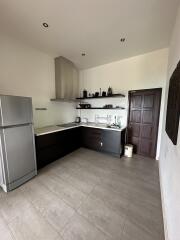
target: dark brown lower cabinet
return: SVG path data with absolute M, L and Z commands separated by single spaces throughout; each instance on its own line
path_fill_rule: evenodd
M 70 129 L 53 133 L 38 136 L 37 135 L 35 139 L 36 145 L 37 168 L 39 169 L 52 162 L 79 148 L 81 145 L 81 133 L 80 128 L 72 128 L 74 129 Z
M 121 146 L 124 146 L 125 139 L 125 131 L 119 132 L 120 131 L 103 130 L 102 133 L 102 150 L 108 153 L 111 153 L 118 156 L 121 156 L 123 151 L 123 147 Z
M 109 153 L 116 156 L 120 157 L 123 152 L 123 148 L 125 140 L 125 130 L 121 132 L 112 130 L 104 130 L 96 128 L 84 127 L 79 127 L 66 130 L 48 134 L 36 136 L 35 140 L 36 144 L 37 168 L 39 169 L 52 162 L 56 160 L 77 149 L 82 146 L 94 150 Z
M 125 130 L 120 132 L 120 131 L 109 130 L 99 129 L 87 127 L 84 127 L 81 129 L 82 133 L 82 143 L 83 147 L 87 147 L 87 148 L 95 150 L 109 153 L 117 156 L 121 156 L 123 152 L 123 148 L 125 140 Z
M 89 148 L 95 150 L 99 150 L 97 151 L 101 150 L 101 130 L 96 128 L 84 127 L 82 127 L 81 130 L 82 142 L 82 146 L 86 148 Z
M 54 145 L 55 146 L 51 146 L 43 149 L 36 149 L 37 166 L 37 169 L 39 169 L 45 166 L 54 161 L 63 156 L 64 155 L 60 155 L 59 152 L 58 146 Z

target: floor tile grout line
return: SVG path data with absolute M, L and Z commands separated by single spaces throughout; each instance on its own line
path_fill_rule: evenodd
M 89 196 L 94 189 L 97 185 L 97 184 L 94 186 L 90 193 L 86 194 L 88 193 L 83 193 L 87 196 L 81 201 L 80 202 L 80 203 L 78 207 L 75 207 L 71 205 L 57 194 L 57 193 L 53 191 L 48 187 L 41 181 L 41 183 L 45 186 L 43 187 L 47 187 L 50 192 L 54 194 L 61 200 L 70 207 L 77 212 L 77 209 L 79 209 L 83 202 L 87 199 L 88 199 Z M 83 192 L 78 189 L 77 190 L 81 192 Z
M 37 209 L 34 205 L 33 202 L 32 202 L 27 199 L 26 200 L 30 203 L 30 207 L 29 205 L 28 210 L 29 208 L 33 208 L 36 213 L 39 217 L 42 217 L 45 222 L 53 228 L 53 229 L 57 234 L 57 235 L 61 237 L 61 236 L 57 231 L 49 222 L 50 221 L 46 221 L 48 220 L 43 217 L 45 216 L 42 216 L 42 215 Z M 10 228 L 9 225 L 10 224 L 14 223 L 12 222 L 18 217 L 13 218 L 11 221 L 10 221 L 7 223 L 9 228 Z M 17 239 L 16 238 L 13 233 L 12 233 L 14 237 L 15 240 L 19 240 Z
M 113 236 L 112 236 L 109 234 L 108 234 L 102 230 L 102 229 L 97 226 L 91 221 L 86 217 L 80 213 L 78 212 L 75 213 L 84 219 L 84 220 L 88 222 L 88 223 L 99 231 L 103 233 L 104 235 L 108 237 L 113 238 Z
M 69 206 L 74 209 L 75 212 L 74 213 L 69 219 L 69 221 L 66 223 L 61 231 L 62 233 L 64 229 L 65 229 L 69 222 L 72 217 L 73 217 L 75 213 L 81 216 L 82 217 L 94 227 L 98 230 L 100 231 L 108 237 L 110 236 L 106 234 L 108 233 L 106 233 L 96 226 L 86 218 L 77 211 L 80 207 L 80 205 L 77 209 L 72 207 L 73 206 Z M 45 219 L 43 215 L 37 210 L 32 201 L 30 201 L 27 199 L 26 199 L 31 205 L 37 214 L 43 218 L 55 231 L 60 237 L 64 239 L 62 234 L 61 234 L 58 232 L 57 231 L 51 223 Z M 16 217 L 11 220 L 11 221 L 7 223 L 8 227 L 8 228 L 10 231 L 11 235 L 13 235 L 13 239 L 16 240 L 16 239 L 9 226 L 10 222 L 11 224 L 12 222 Z M 84 200 L 84 201 L 87 200 L 90 194 L 90 193 L 89 193 Z M 68 204 L 64 201 L 58 196 L 57 196 L 58 198 L 66 204 Z M 51 191 L 51 193 L 55 194 L 56 195 L 55 193 Z M 79 204 L 82 205 L 82 202 Z M 22 189 L 21 192 L 23 192 Z M 94 185 L 94 187 L 93 190 L 95 187 Z M 50 190 L 49 188 L 48 190 Z M 92 189 L 91 193 L 92 191 L 93 191 Z M 112 237 L 111 235 L 110 237 Z
M 13 240 L 17 240 L 16 239 L 10 227 L 9 228 L 9 223 L 8 222 L 1 213 L 4 223 L 5 222 L 11 236 Z
M 94 182 L 93 181 L 94 185 L 89 193 L 85 193 L 74 185 L 70 183 L 61 177 L 59 176 L 57 176 L 65 182 L 68 183 L 69 187 L 71 185 L 73 188 L 78 190 L 78 191 L 83 193 L 85 197 L 84 196 L 80 202 L 79 200 L 79 203 L 77 207 L 75 207 L 70 204 L 60 196 L 54 191 L 50 189 L 52 188 L 45 186 L 47 185 L 42 182 L 44 181 L 40 181 L 41 184 L 48 189 L 48 191 L 54 195 L 72 209 L 74 210 L 74 212 L 68 219 L 67 223 L 63 226 L 62 231 L 67 227 L 67 225 L 70 221 L 70 220 L 74 215 L 75 214 L 77 214 L 87 221 L 87 222 L 100 231 L 106 235 L 104 236 L 109 236 L 109 233 L 102 230 L 104 228 L 100 226 L 100 228 L 95 226 L 94 223 L 85 215 L 84 217 L 79 210 L 83 204 L 85 204 L 88 198 L 92 196 L 94 189 L 98 186 L 102 187 L 103 182 L 101 181 Z M 125 231 L 125 227 L 128 220 L 128 218 L 129 208 L 131 204 L 132 203 L 128 202 L 127 209 L 128 209 L 127 214 L 125 211 L 124 220 L 123 222 L 122 220 L 122 229 L 120 237 L 121 236 L 122 238 Z M 32 201 L 30 201 L 26 196 L 25 198 L 30 205 L 28 205 L 28 207 L 32 206 L 35 211 L 36 211 L 39 216 L 40 214 L 40 213 L 36 207 L 34 205 Z M 62 234 L 60 234 L 53 226 L 50 222 L 45 219 L 43 215 L 40 216 L 57 232 L 57 233 L 62 239 Z M 15 235 L 12 235 L 11 229 L 9 229 L 9 225 L 8 223 L 8 228 L 14 240 Z M 108 206 L 108 204 L 104 204 L 110 209 L 111 209 L 110 204 L 110 202 Z M 102 196 L 96 196 L 98 199 L 102 200 L 101 197 Z M 134 178 L 133 176 L 129 176 L 131 177 L 131 182 Z M 109 174 L 114 173 L 113 170 L 109 172 L 111 173 Z M 96 168 L 95 164 L 94 166 L 93 164 L 93 168 Z M 22 188 L 19 192 L 23 192 Z M 113 190 L 115 189 L 110 189 L 114 191 L 112 192 L 117 192 Z M 113 237 L 112 234 L 111 230 L 110 233 L 111 231 L 111 237 Z M 99 168 L 99 166 L 96 167 Z M 56 240 L 56 239 L 57 238 L 53 239 Z M 101 180 L 103 179 L 102 177 Z M 144 203 L 147 204 L 149 203 Z
M 60 237 L 62 237 L 61 233 L 63 229 L 59 231 L 57 231 L 57 230 L 53 225 L 53 224 L 46 219 L 43 214 L 39 211 L 38 210 L 34 205 L 33 203 L 32 203 L 35 210 L 38 214 L 39 215 L 47 222 L 48 222 L 48 223 Z M 75 214 L 73 213 L 71 217 L 70 216 L 68 220 L 70 220 L 70 218 Z M 62 227 L 64 228 L 66 224 Z
M 77 162 L 77 163 L 74 164 L 79 165 L 80 168 L 84 168 L 84 166 L 83 166 Z M 93 167 L 98 167 L 99 169 L 99 166 L 93 165 Z M 62 167 L 66 168 L 68 167 L 64 166 Z M 113 173 L 118 174 L 116 172 Z M 112 169 L 112 171 L 113 171 L 113 170 Z
M 85 219 L 87 220 L 85 221 L 87 221 L 92 225 L 95 227 L 96 227 L 96 229 L 100 230 L 102 233 L 109 237 L 113 238 L 114 237 L 110 234 L 108 234 L 105 232 L 99 227 L 98 227 L 91 222 L 88 218 L 84 216 L 78 211 L 80 208 L 82 204 L 81 202 L 81 205 L 77 208 L 76 213 Z M 94 186 L 93 190 L 91 192 L 87 197 L 86 200 L 90 197 L 90 195 L 93 191 L 97 185 L 95 186 Z M 124 225 L 123 223 L 122 231 L 123 231 Z M 106 205 L 107 209 L 108 208 L 110 207 Z M 100 200 L 102 201 L 101 198 Z M 84 201 L 85 203 L 85 200 Z
M 89 197 L 90 195 L 93 191 L 97 185 L 95 185 L 89 194 L 87 194 L 86 198 L 82 201 L 78 207 L 77 209 L 76 207 L 76 211 L 80 210 L 79 209 L 82 205 Z
M 76 209 L 62 198 L 55 192 L 53 191 L 41 181 L 41 185 L 42 183 L 45 188 L 47 187 L 48 190 L 55 195 L 57 196 L 55 197 L 57 197 L 67 205 L 69 205 L 67 206 L 75 210 Z
M 18 188 L 22 194 L 24 199 L 28 202 L 29 206 L 25 209 L 28 209 L 32 207 L 34 208 L 31 201 L 28 200 L 23 193 L 22 189 L 21 191 L 21 186 Z M 18 216 L 14 216 L 16 217 L 11 218 L 13 219 L 7 220 L 4 218 L 8 224 L 11 224 L 13 220 L 14 221 Z M 14 191 L 17 189 L 13 190 Z M 8 194 L 7 192 L 6 194 Z
M 27 199 L 27 201 L 31 204 L 33 208 L 37 213 L 37 214 L 43 218 L 53 229 L 58 235 L 62 238 L 61 234 L 56 230 L 58 229 L 55 229 L 53 225 L 40 213 L 34 205 L 34 203 L 30 200 Z M 48 188 L 48 190 L 60 200 L 69 207 L 74 210 L 75 213 L 75 209 L 62 199 L 55 193 Z M 73 214 L 69 219 L 75 214 L 73 212 Z M 43 183 L 44 187 L 47 187 L 44 185 Z M 21 191 L 23 192 L 22 189 Z
M 105 155 L 106 156 L 105 154 L 101 153 L 100 153 L 96 151 L 91 150 L 90 152 L 94 152 L 99 154 L 103 156 Z M 83 166 L 78 162 L 74 163 L 77 165 L 79 165 L 80 168 L 84 168 L 84 166 Z M 93 168 L 94 167 L 100 168 L 101 167 L 93 164 Z M 73 162 L 75 162 L 74 160 Z M 86 156 L 85 155 L 85 157 L 86 157 Z M 112 156 L 111 155 L 111 157 L 112 157 Z M 92 162 L 91 161 L 91 163 L 92 163 Z M 67 168 L 67 167 L 66 166 L 66 168 Z
M 84 199 L 83 200 L 80 204 L 80 206 L 76 209 L 75 207 L 75 211 L 77 211 L 85 200 L 86 200 L 94 189 L 97 185 L 101 185 L 101 181 L 100 183 L 98 183 L 95 185 L 94 186 L 90 193 L 89 194 L 85 193 L 86 194 L 86 198 Z M 71 184 L 73 187 L 79 190 L 84 193 L 82 190 Z M 59 176 L 58 177 L 69 184 L 70 184 L 70 183 L 66 181 L 66 180 Z M 105 205 L 108 207 L 110 206 Z M 66 166 L 65 168 L 67 169 Z M 64 167 L 64 166 L 63 165 L 63 167 Z M 57 174 L 56 173 L 56 175 L 57 175 Z
M 68 183 L 69 184 L 73 187 L 85 194 L 87 195 L 90 193 L 85 192 L 81 189 L 71 183 L 65 179 L 63 178 L 59 175 L 58 174 L 57 172 L 54 172 L 57 177 L 59 178 L 63 181 Z M 94 186 L 98 185 L 99 183 L 100 182 L 92 184 L 94 185 L 93 187 L 94 189 Z M 64 167 L 63 165 L 63 167 L 67 169 L 67 167 Z M 101 180 L 100 180 L 101 182 L 103 181 Z M 75 170 L 74 171 L 75 173 Z
M 78 212 L 78 210 L 81 206 L 88 198 L 90 194 L 90 193 L 86 196 L 86 198 L 82 200 L 84 201 L 81 201 L 80 205 L 76 208 L 74 208 L 76 214 L 80 215 Z M 68 224 L 67 222 L 64 227 L 64 230 Z M 92 189 L 91 193 L 93 191 Z M 95 187 L 94 185 L 94 187 L 93 190 Z M 71 218 L 73 217 L 72 215 Z M 84 216 L 83 218 L 85 219 Z M 73 213 L 73 215 L 74 215 L 74 214 Z M 69 220 L 70 220 L 70 219 L 69 218 Z M 94 226 L 94 225 L 93 224 L 93 226 Z
M 130 203 L 129 202 L 127 208 L 128 208 L 125 218 L 124 223 L 122 229 L 121 237 L 123 237 L 125 229 L 125 226 L 127 221 L 127 217 L 129 210 Z M 123 239 L 122 238 L 122 240 L 123 240 Z
M 75 188 L 79 191 L 80 191 L 85 194 L 88 195 L 86 194 L 90 194 L 86 192 L 74 185 L 65 179 L 64 179 L 56 173 L 55 174 L 57 177 L 71 185 L 71 186 Z

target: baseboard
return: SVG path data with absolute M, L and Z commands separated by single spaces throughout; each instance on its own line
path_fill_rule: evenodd
M 168 232 L 167 222 L 166 211 L 167 213 L 166 208 L 164 197 L 164 193 L 162 183 L 162 177 L 160 167 L 159 165 L 159 173 L 160 189 L 161 194 L 162 210 L 163 216 L 164 228 L 165 240 L 170 240 Z M 160 166 L 160 162 L 159 160 L 159 164 Z

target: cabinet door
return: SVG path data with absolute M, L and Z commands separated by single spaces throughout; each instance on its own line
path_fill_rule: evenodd
M 40 136 L 36 136 L 36 147 L 37 163 L 38 169 L 60 158 L 73 151 L 77 149 L 81 146 L 81 138 L 80 129 L 78 128 L 74 128 L 72 129 L 66 130 L 48 134 Z
M 113 153 L 117 155 L 120 155 L 121 145 L 121 132 L 117 131 L 109 130 L 103 130 L 102 133 L 102 150 L 106 152 Z
M 56 133 L 46 134 L 47 135 L 36 136 L 35 140 L 36 144 L 36 150 L 37 168 L 39 169 L 56 160 L 62 155 L 60 152 L 62 150 L 59 146 L 58 144 L 59 140 L 59 134 L 57 131 Z
M 81 136 L 80 129 L 78 126 L 77 128 L 73 128 L 68 130 L 63 131 L 64 133 L 64 137 L 62 145 L 63 145 L 65 150 L 66 150 L 66 153 L 69 153 L 77 149 L 81 146 Z
M 37 167 L 37 169 L 39 169 L 58 159 L 59 159 L 60 155 L 59 150 L 59 146 L 55 145 L 42 149 L 38 150 L 36 150 Z
M 59 141 L 58 136 L 58 132 L 54 132 L 56 133 L 47 134 L 38 136 L 36 136 L 35 140 L 36 138 L 36 149 L 42 149 L 55 145 L 57 145 L 58 141 Z
M 101 150 L 101 144 L 102 140 L 101 136 L 102 130 L 94 128 L 84 127 L 83 126 L 82 133 L 82 145 L 85 147 L 95 150 Z
M 56 145 L 58 149 L 59 156 L 58 156 L 59 158 L 67 154 L 68 150 L 67 152 L 68 142 L 67 130 L 63 130 L 65 131 L 59 131 L 58 134 L 57 141 Z

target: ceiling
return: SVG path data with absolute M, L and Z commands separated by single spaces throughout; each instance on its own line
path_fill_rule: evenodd
M 61 55 L 73 61 L 79 68 L 83 69 L 111 62 L 163 48 L 168 46 L 179 0 L 33 0 L 0 0 L 0 27 L 1 31 L 11 35 L 44 52 L 54 57 Z M 43 21 L 49 23 L 49 28 L 42 28 Z M 121 43 L 119 39 L 123 37 L 127 38 L 125 42 Z M 86 52 L 86 56 L 82 57 L 81 53 Z

